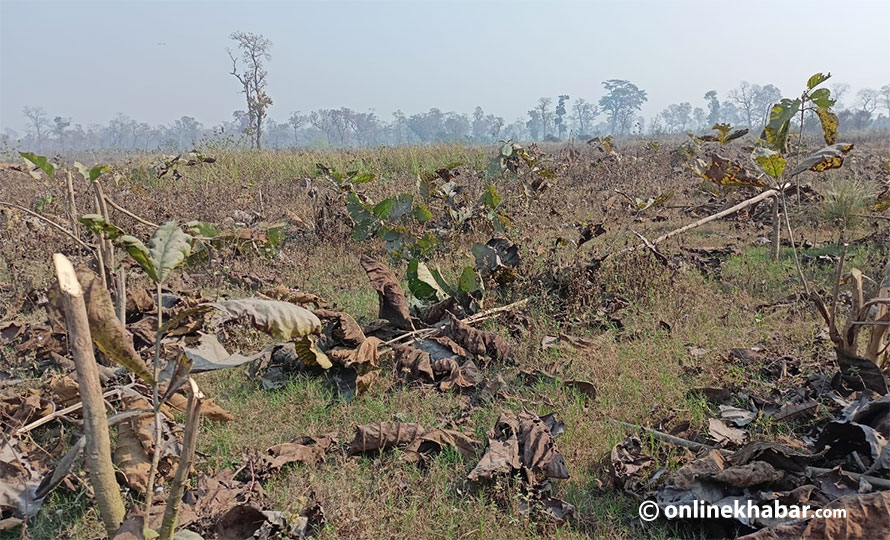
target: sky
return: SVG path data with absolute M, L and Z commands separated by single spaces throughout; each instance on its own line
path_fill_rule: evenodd
M 853 92 L 864 87 L 878 88 L 890 82 L 890 0 L 619 1 L 379 1 L 262 2 L 258 1 L 166 1 L 64 2 L 0 0 L 0 128 L 25 129 L 24 106 L 42 106 L 50 116 L 72 117 L 72 124 L 105 123 L 120 112 L 153 125 L 189 115 L 208 126 L 232 119 L 232 111 L 245 108 L 226 52 L 232 31 L 261 33 L 272 41 L 268 94 L 273 98 L 270 117 L 283 122 L 292 112 L 346 106 L 359 111 L 373 110 L 387 122 L 397 108 L 408 114 L 435 108 L 471 113 L 476 105 L 511 122 L 526 113 L 540 97 L 564 94 L 596 101 L 602 94 L 602 80 L 627 78 L 649 93 L 642 112 L 648 119 L 672 103 L 688 101 L 705 109 L 704 92 L 714 88 L 722 97 L 742 80 L 778 86 L 786 95 L 798 95 L 809 75 L 830 70 L 834 82 L 850 83 Z

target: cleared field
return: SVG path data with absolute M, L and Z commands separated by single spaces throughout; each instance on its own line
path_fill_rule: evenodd
M 841 366 L 825 323 L 803 290 L 796 259 L 811 291 L 831 303 L 840 260 L 844 260 L 837 310 L 841 322 L 864 305 L 850 289 L 860 283 L 866 298 L 881 297 L 887 254 L 887 219 L 873 211 L 888 178 L 886 141 L 862 139 L 848 154 L 842 169 L 796 175 L 785 192 L 793 245 L 783 227 L 779 258 L 770 256 L 773 230 L 771 198 L 647 247 L 644 243 L 753 197 L 764 188 L 713 186 L 689 170 L 679 143 L 607 142 L 514 149 L 454 146 L 386 148 L 336 152 L 212 153 L 175 162 L 151 155 L 113 161 L 99 178 L 112 224 L 147 244 L 157 225 L 173 220 L 199 242 L 163 283 L 171 315 L 205 302 L 264 296 L 301 303 L 320 318 L 318 346 L 303 354 L 273 348 L 265 360 L 192 375 L 204 394 L 231 416 L 230 421 L 202 418 L 183 512 L 190 528 L 211 538 L 221 514 L 242 500 L 205 508 L 199 502 L 208 478 L 238 483 L 229 489 L 264 510 L 283 511 L 291 529 L 301 516 L 317 538 L 652 538 L 734 536 L 760 529 L 733 520 L 642 523 L 637 514 L 638 502 L 675 482 L 677 470 L 697 463 L 708 451 L 671 444 L 618 421 L 736 453 L 752 441 L 778 442 L 814 467 L 842 469 L 887 480 L 880 447 L 856 446 L 850 452 L 819 454 L 817 442 L 845 406 L 887 389 L 879 356 L 877 374 Z M 80 412 L 52 415 L 78 399 L 60 394 L 60 376 L 73 373 L 64 328 L 53 313 L 54 252 L 101 273 L 95 256 L 41 218 L 70 229 L 81 242 L 99 245 L 105 241 L 69 219 L 66 173 L 35 180 L 17 164 L 0 168 L 0 200 L 26 208 L 0 207 L 0 422 L 41 478 L 82 434 Z M 23 527 L 31 538 L 94 538 L 105 533 L 84 467 L 78 463 Z M 126 266 L 126 325 L 138 356 L 151 367 L 157 321 L 153 279 L 116 241 L 104 253 L 109 288 L 119 295 L 115 280 Z M 229 322 L 201 313 L 162 343 L 161 361 L 175 363 L 182 349 L 195 350 L 199 332 L 214 336 L 227 352 L 249 354 L 281 342 L 235 316 Z M 802 485 L 813 485 L 812 504 L 823 504 L 859 489 L 823 475 L 773 464 L 776 475 L 720 492 L 749 499 L 755 490 L 786 493 Z M 460 374 L 427 371 L 405 359 L 399 344 L 431 341 L 426 332 L 402 337 L 413 329 L 437 328 L 440 317 L 463 353 L 455 353 Z M 505 440 L 510 412 L 536 428 L 519 427 L 522 450 L 539 444 L 558 453 L 475 479 L 479 460 Z M 109 413 L 150 405 L 150 387 L 99 354 L 105 390 L 128 389 L 108 398 Z M 473 443 L 411 447 L 413 439 L 401 432 L 374 446 L 355 427 L 383 422 L 461 434 Z M 112 447 L 126 508 L 143 505 L 142 471 L 119 453 L 123 427 L 112 428 Z M 157 483 L 170 489 L 186 415 L 175 410 L 164 423 L 170 429 Z M 267 448 L 294 441 L 326 450 L 286 465 L 269 466 Z M 378 295 L 367 256 L 393 270 L 408 319 L 389 291 Z M 80 215 L 94 212 L 94 187 L 68 166 Z M 137 451 L 151 455 L 152 431 L 135 421 L 119 424 L 137 432 Z M 732 144 L 700 143 L 740 161 L 746 138 Z M 377 335 L 372 363 L 347 354 Z M 362 329 L 362 341 L 351 342 L 340 314 L 348 314 Z M 167 491 L 161 493 L 149 521 L 157 527 Z M 467 333 L 445 311 L 464 319 L 485 334 Z M 412 259 L 438 274 L 413 276 Z M 870 429 L 883 437 L 885 411 Z M 53 419 L 25 432 L 20 429 L 48 415 Z M 873 325 L 862 331 L 861 344 L 871 336 Z M 326 370 L 319 349 L 335 364 Z M 569 478 L 556 471 L 562 459 Z M 16 527 L 2 538 L 24 534 Z

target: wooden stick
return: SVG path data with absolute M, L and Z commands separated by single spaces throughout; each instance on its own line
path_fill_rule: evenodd
M 151 226 L 158 229 L 159 225 L 152 222 L 144 219 L 134 214 L 121 206 L 117 204 L 111 199 L 107 196 L 104 196 L 104 200 L 113 208 L 123 213 L 133 219 L 145 225 Z
M 57 230 L 68 236 L 77 242 L 82 247 L 88 250 L 92 250 L 94 247 L 84 242 L 70 231 L 53 221 L 32 211 L 29 209 L 16 204 L 4 201 L 0 201 L 0 205 L 17 209 L 45 222 Z
M 56 253 L 53 258 L 68 330 L 68 338 L 78 376 L 79 391 L 83 402 L 84 429 L 86 440 L 86 461 L 90 479 L 106 531 L 111 535 L 119 526 L 125 516 L 125 509 L 115 476 L 111 455 L 109 430 L 101 386 L 90 333 L 87 313 L 82 290 L 71 262 L 64 255 Z
M 200 424 L 200 411 L 204 396 L 193 379 L 189 378 L 189 392 L 183 450 L 170 488 L 159 537 L 162 540 L 172 540 L 177 523 L 184 490 L 194 457 Z
M 733 206 L 715 214 L 706 217 L 664 234 L 654 240 L 650 241 L 654 246 L 668 239 L 703 225 L 729 215 L 777 194 L 778 189 L 771 189 L 765 191 L 754 197 L 741 202 Z M 626 254 L 645 247 L 645 243 L 627 248 L 614 253 L 614 255 Z M 607 255 L 602 260 L 609 257 L 613 255 Z
M 470 324 L 491 318 L 505 311 L 513 310 L 523 306 L 528 303 L 528 298 L 509 304 L 483 311 L 464 319 L 463 323 Z M 398 342 L 413 336 L 419 336 L 428 337 L 442 331 L 440 328 L 423 328 L 411 331 L 396 337 L 388 341 L 382 343 L 383 346 L 390 345 Z
M 83 403 L 82 401 L 67 407 L 56 411 L 35 421 L 21 427 L 16 430 L 16 434 L 26 433 L 43 425 L 50 422 L 55 419 L 66 415 L 76 411 L 82 408 Z M 102 396 L 103 400 L 113 396 L 120 397 L 121 391 L 120 387 L 105 392 Z

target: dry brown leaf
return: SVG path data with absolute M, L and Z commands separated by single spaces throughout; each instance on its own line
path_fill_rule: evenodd
M 212 398 L 202 400 L 200 412 L 201 416 L 208 419 L 218 421 L 232 421 L 236 418 L 227 411 L 214 402 Z M 166 404 L 180 412 L 186 412 L 188 398 L 184 395 L 179 393 L 175 393 L 168 397 Z
M 109 293 L 103 286 L 100 278 L 88 268 L 80 267 L 76 272 L 84 294 L 84 300 L 86 304 L 91 336 L 97 347 L 111 360 L 125 367 L 147 382 L 152 383 L 152 377 L 145 362 L 136 352 L 133 346 L 132 338 L 118 318 Z
M 131 419 L 119 425 L 117 432 L 116 444 L 113 455 L 113 460 L 117 467 L 124 475 L 128 486 L 137 493 L 145 493 L 152 458 L 150 452 L 153 447 L 153 418 L 150 414 Z M 152 408 L 147 400 L 130 396 L 124 396 L 122 400 L 128 410 Z
M 430 355 L 426 352 L 416 349 L 412 344 L 405 344 L 393 348 L 394 356 L 399 375 L 409 380 L 420 380 L 424 382 L 431 383 L 435 381 L 435 376 L 432 369 Z
M 379 300 L 379 317 L 387 320 L 393 325 L 402 329 L 412 329 L 409 307 L 402 288 L 398 279 L 389 267 L 366 255 L 362 255 L 360 262 L 367 275 L 371 285 L 378 294 Z
M 831 519 L 811 519 L 797 523 L 767 528 L 741 538 L 740 540 L 783 540 L 787 539 L 822 540 L 842 540 L 886 538 L 890 527 L 890 491 L 882 491 L 874 493 L 846 495 L 824 506 L 822 510 L 835 509 L 846 509 L 846 517 Z
M 154 297 L 147 289 L 139 287 L 132 287 L 127 289 L 126 308 L 126 313 L 140 313 L 151 314 L 156 311 Z
M 458 451 L 464 459 L 472 459 L 475 455 L 476 448 L 478 445 L 478 441 L 462 433 L 452 430 L 434 429 L 419 436 L 405 448 L 405 459 L 410 462 L 421 460 L 424 455 L 438 452 L 447 447 L 451 447 Z
M 490 480 L 497 476 L 512 474 L 514 470 L 520 469 L 522 465 L 519 452 L 519 421 L 515 414 L 508 411 L 500 415 L 489 434 L 488 448 L 476 466 L 468 475 L 469 481 Z
M 291 289 L 282 284 L 278 284 L 273 288 L 264 290 L 263 294 L 272 298 L 300 305 L 312 304 L 319 306 L 328 303 L 319 296 L 313 294 Z
M 473 328 L 451 315 L 451 323 L 450 330 L 451 336 L 458 344 L 471 353 L 477 356 L 486 356 L 496 360 L 506 360 L 512 357 L 513 353 L 511 346 L 507 343 L 505 339 L 497 334 L 490 332 Z
M 423 427 L 418 424 L 408 423 L 381 422 L 356 426 L 355 436 L 347 451 L 352 455 L 370 451 L 380 451 L 409 444 L 424 433 Z
M 640 486 L 641 472 L 650 467 L 655 463 L 652 457 L 643 453 L 642 443 L 639 437 L 635 435 L 630 435 L 613 447 L 611 454 L 611 476 L 615 486 L 635 492 Z
M 326 453 L 330 451 L 336 442 L 336 433 L 332 432 L 317 437 L 303 436 L 289 442 L 273 445 L 263 454 L 257 456 L 254 465 L 255 473 L 261 477 L 265 477 L 279 470 L 284 466 L 293 463 L 299 463 L 307 465 L 313 465 L 323 460 Z
M 322 309 L 314 309 L 313 313 L 318 317 L 324 321 L 331 321 L 330 334 L 339 344 L 349 347 L 358 347 L 366 338 L 361 326 L 357 323 L 353 317 L 346 313 Z

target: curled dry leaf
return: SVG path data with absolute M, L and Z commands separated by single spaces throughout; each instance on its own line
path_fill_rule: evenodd
M 409 444 L 424 433 L 424 428 L 418 424 L 394 422 L 382 422 L 356 426 L 355 436 L 348 449 L 348 453 L 352 455 L 372 451 L 380 451 Z
M 475 455 L 478 441 L 462 433 L 452 430 L 436 429 L 424 433 L 413 440 L 404 450 L 406 460 L 410 462 L 421 460 L 423 456 L 440 451 L 447 447 L 454 448 L 465 459 L 472 459 Z
M 468 351 L 477 356 L 488 357 L 495 360 L 507 360 L 513 357 L 512 348 L 503 337 L 491 332 L 473 328 L 451 315 L 451 321 L 450 330 L 451 338 Z
M 196 340 L 186 339 L 187 345 L 183 346 L 183 353 L 192 362 L 191 373 L 198 373 L 215 370 L 233 368 L 265 357 L 265 351 L 248 356 L 244 356 L 238 353 L 230 354 L 219 341 L 216 335 L 203 333 L 199 333 Z
M 313 465 L 323 460 L 326 453 L 332 449 L 337 440 L 335 431 L 317 437 L 307 436 L 302 436 L 292 441 L 271 446 L 266 452 L 254 458 L 254 472 L 261 477 L 265 477 L 279 470 L 286 465 L 293 463 L 299 463 L 307 465 Z
M 518 416 L 509 411 L 501 414 L 489 436 L 488 448 L 476 467 L 469 473 L 468 479 L 472 481 L 487 480 L 503 474 L 511 474 L 519 470 L 524 470 L 531 485 L 535 486 L 551 478 L 562 479 L 570 477 L 563 457 L 556 448 L 555 442 L 549 427 L 540 417 L 524 412 Z
M 150 384 L 153 379 L 144 360 L 136 353 L 131 336 L 117 317 L 114 305 L 108 292 L 103 286 L 100 278 L 93 272 L 87 268 L 82 267 L 77 269 L 76 273 L 84 294 L 84 300 L 86 304 L 91 336 L 95 344 L 104 355 L 116 363 L 125 367 Z
M 325 333 L 330 332 L 330 336 L 338 343 L 344 346 L 351 347 L 358 347 L 366 338 L 366 337 L 361 327 L 352 316 L 346 313 L 322 309 L 316 309 L 312 312 L 325 322 Z
M 393 348 L 395 360 L 398 372 L 401 376 L 409 380 L 419 380 L 423 382 L 431 383 L 435 381 L 435 375 L 432 369 L 430 354 L 416 348 L 410 344 L 404 344 Z
M 150 451 L 154 446 L 153 442 L 154 434 L 153 426 L 154 422 L 152 415 L 148 415 L 130 419 L 118 426 L 116 442 L 113 454 L 113 461 L 124 476 L 129 487 L 137 493 L 144 493 L 147 487 L 147 482 L 152 458 Z M 147 400 L 130 396 L 125 396 L 122 401 L 128 410 L 147 409 L 152 408 Z
M 268 296 L 271 298 L 295 304 L 301 305 L 313 304 L 318 307 L 327 303 L 323 298 L 313 294 L 291 289 L 282 284 L 278 284 L 273 288 L 262 291 L 264 295 Z
M 390 268 L 366 255 L 362 255 L 360 262 L 367 275 L 371 285 L 378 294 L 379 300 L 379 317 L 387 320 L 393 325 L 399 328 L 406 329 L 412 329 L 409 307 L 402 288 L 397 278 Z
M 329 369 L 333 365 L 327 355 L 317 347 L 317 338 L 313 335 L 307 335 L 293 342 L 296 353 L 299 359 L 307 366 L 311 367 L 316 366 L 325 369 Z
M 366 391 L 379 374 L 379 345 L 383 342 L 375 337 L 366 338 L 355 350 L 341 349 L 335 349 L 327 352 L 329 359 L 345 368 L 353 369 L 356 374 L 356 393 L 362 393 Z
M 631 491 L 635 491 L 641 487 L 641 473 L 655 463 L 651 456 L 643 453 L 642 443 L 639 437 L 635 435 L 630 435 L 613 447 L 611 454 L 611 477 L 615 486 Z

